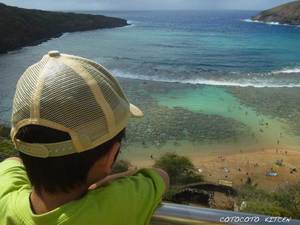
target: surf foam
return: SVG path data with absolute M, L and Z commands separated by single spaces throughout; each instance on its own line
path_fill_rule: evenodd
M 202 85 L 221 86 L 225 86 L 246 87 L 254 87 L 259 88 L 270 87 L 274 88 L 289 87 L 300 87 L 300 83 L 294 84 L 286 84 L 270 83 L 269 84 L 267 80 L 258 80 L 256 79 L 252 80 L 248 80 L 246 79 L 237 81 L 215 80 L 204 79 L 200 78 L 194 79 L 187 79 L 183 80 L 175 79 L 166 79 L 154 76 L 153 77 L 149 76 L 135 74 L 129 73 L 125 73 L 119 70 L 115 69 L 111 72 L 116 76 L 122 78 L 128 78 L 133 79 L 150 81 L 165 82 L 176 83 L 189 84 Z
M 242 21 L 250 23 L 258 23 L 270 25 L 274 25 L 287 26 L 294 26 L 289 24 L 284 24 L 277 22 L 269 21 L 271 22 L 266 22 L 257 20 L 247 19 L 243 19 Z
M 274 74 L 289 74 L 296 73 L 300 73 L 300 67 L 295 67 L 297 68 L 287 68 L 280 70 L 272 72 Z

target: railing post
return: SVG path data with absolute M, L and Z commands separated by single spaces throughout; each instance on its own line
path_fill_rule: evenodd
M 179 219 L 180 223 L 177 224 L 197 224 L 190 221 L 194 221 L 226 224 L 239 225 L 243 224 L 252 225 L 262 224 L 275 225 L 300 225 L 300 220 L 293 220 L 289 218 L 277 217 L 273 217 L 269 216 L 246 213 L 231 211 L 214 209 L 197 207 L 177 204 L 167 203 L 163 203 L 161 207 L 157 209 L 157 210 L 154 216 L 158 222 L 162 218 L 170 218 Z

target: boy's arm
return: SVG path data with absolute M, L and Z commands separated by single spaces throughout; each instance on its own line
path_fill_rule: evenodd
M 170 179 L 168 173 L 165 171 L 159 168 L 151 168 L 154 170 L 158 173 L 164 182 L 165 186 L 165 191 L 166 193 L 169 188 L 170 183 Z
M 109 203 L 114 211 L 118 211 L 118 219 L 125 220 L 130 224 L 149 224 L 150 221 L 155 210 L 162 200 L 163 195 L 168 185 L 168 176 L 162 170 L 150 168 L 148 169 L 141 169 L 131 176 L 126 176 L 121 179 L 118 179 L 106 186 L 89 192 L 100 206 L 103 201 L 103 195 Z
M 91 190 L 97 189 L 97 188 L 106 184 L 113 181 L 123 177 L 134 175 L 137 171 L 137 169 L 129 169 L 129 170 L 124 172 L 112 174 L 113 175 L 106 176 L 106 177 L 91 185 L 90 186 L 88 189 Z
M 130 170 L 121 173 L 117 173 L 112 175 L 110 175 L 99 181 L 93 184 L 89 187 L 89 190 L 93 190 L 99 188 L 97 187 L 103 186 L 103 185 L 118 179 L 123 177 L 135 175 L 134 174 L 139 170 L 135 169 L 128 169 Z M 164 181 L 165 187 L 165 193 L 169 188 L 169 177 L 167 173 L 163 170 L 158 168 L 152 168 L 162 179 Z

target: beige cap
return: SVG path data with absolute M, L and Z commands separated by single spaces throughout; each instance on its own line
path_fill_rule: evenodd
M 32 156 L 45 158 L 49 157 L 62 156 L 91 149 L 111 139 L 127 126 L 128 120 L 130 116 L 139 117 L 143 117 L 143 112 L 137 107 L 129 103 L 123 91 L 115 78 L 102 66 L 90 60 L 72 55 L 62 54 L 57 51 L 51 51 L 38 62 L 27 69 L 18 81 L 13 104 L 11 137 L 16 149 Z M 70 135 L 71 140 L 55 143 L 42 144 L 38 143 L 26 143 L 16 138 L 16 134 L 21 127 L 32 124 L 44 126 L 66 132 Z

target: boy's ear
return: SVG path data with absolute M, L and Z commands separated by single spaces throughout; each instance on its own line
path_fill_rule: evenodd
M 105 157 L 104 162 L 105 172 L 106 170 L 109 174 L 110 173 L 114 162 L 115 162 L 116 157 L 119 152 L 121 144 L 118 142 L 117 142 L 113 144 L 111 148 L 107 153 Z

